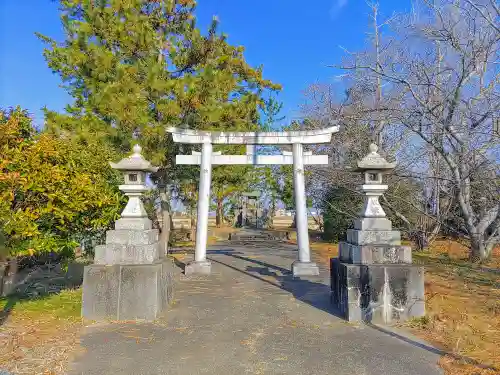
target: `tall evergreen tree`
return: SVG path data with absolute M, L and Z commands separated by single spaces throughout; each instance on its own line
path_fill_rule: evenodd
M 213 22 L 207 33 L 203 33 L 197 28 L 194 15 L 195 0 L 60 0 L 61 17 L 66 39 L 60 43 L 47 36 L 38 35 L 49 44 L 44 53 L 50 68 L 61 76 L 66 88 L 75 101 L 67 108 L 67 116 L 47 111 L 48 129 L 56 132 L 65 131 L 83 138 L 104 137 L 115 147 L 123 152 L 130 150 L 133 136 L 138 137 L 152 161 L 162 167 L 156 178 L 160 187 L 183 186 L 172 181 L 190 181 L 194 172 L 189 168 L 176 168 L 173 156 L 179 149 L 165 133 L 165 126 L 184 126 L 195 129 L 244 130 L 256 130 L 259 123 L 259 107 L 262 103 L 262 95 L 265 90 L 276 90 L 280 87 L 262 78 L 262 69 L 249 66 L 243 57 L 244 47 L 230 45 L 225 36 L 217 32 L 217 19 Z M 168 205 L 168 193 L 163 202 Z M 182 148 L 186 152 L 190 151 L 187 146 Z

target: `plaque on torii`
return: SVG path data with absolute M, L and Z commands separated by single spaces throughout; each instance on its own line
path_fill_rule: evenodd
M 292 264 L 292 271 L 294 276 L 319 275 L 319 270 L 316 264 L 311 262 L 310 255 L 306 199 L 304 177 L 304 165 L 328 165 L 328 155 L 315 155 L 302 149 L 304 144 L 330 143 L 332 134 L 339 131 L 339 126 L 332 126 L 324 129 L 280 132 L 214 132 L 175 128 L 171 127 L 166 130 L 173 135 L 173 142 L 188 144 L 202 144 L 202 152 L 194 152 L 190 155 L 176 155 L 176 165 L 200 165 L 200 179 L 197 212 L 197 229 L 196 234 L 195 257 L 194 261 L 186 265 L 185 274 L 210 274 L 212 265 L 206 256 L 206 250 L 208 235 L 208 216 L 210 200 L 211 171 L 213 165 L 293 165 L 294 192 L 296 208 L 296 222 L 299 259 Z M 292 145 L 292 152 L 283 151 L 281 155 L 259 155 L 254 152 L 254 145 Z M 224 155 L 220 152 L 212 152 L 213 144 L 232 145 L 247 145 L 247 151 L 245 155 Z

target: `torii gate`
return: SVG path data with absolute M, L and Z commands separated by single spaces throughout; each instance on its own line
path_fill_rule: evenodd
M 319 270 L 316 264 L 311 262 L 310 255 L 307 212 L 304 177 L 304 165 L 323 165 L 328 164 L 328 155 L 314 155 L 310 152 L 303 152 L 303 144 L 317 144 L 330 142 L 332 134 L 339 131 L 338 125 L 322 129 L 299 131 L 275 132 L 214 132 L 175 128 L 171 127 L 166 130 L 172 134 L 174 142 L 189 144 L 202 144 L 202 153 L 195 152 L 191 155 L 176 155 L 176 161 L 177 165 L 200 165 L 200 174 L 199 193 L 197 211 L 197 229 L 196 233 L 195 260 L 186 265 L 185 274 L 211 274 L 211 264 L 206 255 L 209 205 L 211 196 L 210 191 L 212 165 L 293 165 L 294 192 L 296 209 L 296 224 L 299 259 L 292 264 L 292 272 L 294 276 L 319 275 Z M 257 155 L 254 151 L 254 145 L 292 145 L 292 152 L 285 152 L 281 155 Z M 212 152 L 213 144 L 232 144 L 247 145 L 247 155 L 223 155 L 219 152 Z

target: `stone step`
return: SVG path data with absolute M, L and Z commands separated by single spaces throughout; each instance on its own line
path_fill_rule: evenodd
M 237 232 L 229 234 L 229 240 L 232 241 L 253 242 L 253 241 L 257 242 L 262 241 L 278 241 L 286 239 L 286 232 L 277 232 L 279 231 L 273 232 L 244 232 Z
M 339 257 L 342 262 L 354 264 L 397 264 L 401 263 L 412 264 L 412 252 L 410 246 L 394 245 L 358 245 L 345 242 L 339 242 Z
M 401 245 L 401 235 L 399 231 L 372 230 L 365 230 L 347 229 L 347 242 L 357 245 Z
M 156 261 L 162 257 L 161 247 L 159 243 L 157 242 L 152 244 L 136 245 L 123 244 L 109 243 L 105 245 L 99 245 L 95 247 L 95 252 L 94 263 L 102 265 L 131 264 L 149 264 Z
M 153 244 L 158 242 L 159 235 L 159 231 L 156 229 L 144 230 L 140 230 L 123 229 L 119 230 L 108 230 L 106 233 L 106 243 L 109 244 L 137 245 L 146 245 Z

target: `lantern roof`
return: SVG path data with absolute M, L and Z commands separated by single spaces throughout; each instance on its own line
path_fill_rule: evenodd
M 125 171 L 132 171 L 155 172 L 158 170 L 158 167 L 153 166 L 149 161 L 145 160 L 141 153 L 142 149 L 140 145 L 136 144 L 133 148 L 133 154 L 128 157 L 122 159 L 120 162 L 116 163 L 111 162 L 110 164 L 113 169 Z
M 378 146 L 372 142 L 369 147 L 370 153 L 363 158 L 362 160 L 357 162 L 357 167 L 356 171 L 362 172 L 368 170 L 377 170 L 386 171 L 394 169 L 396 165 L 395 163 L 390 163 L 378 153 Z

